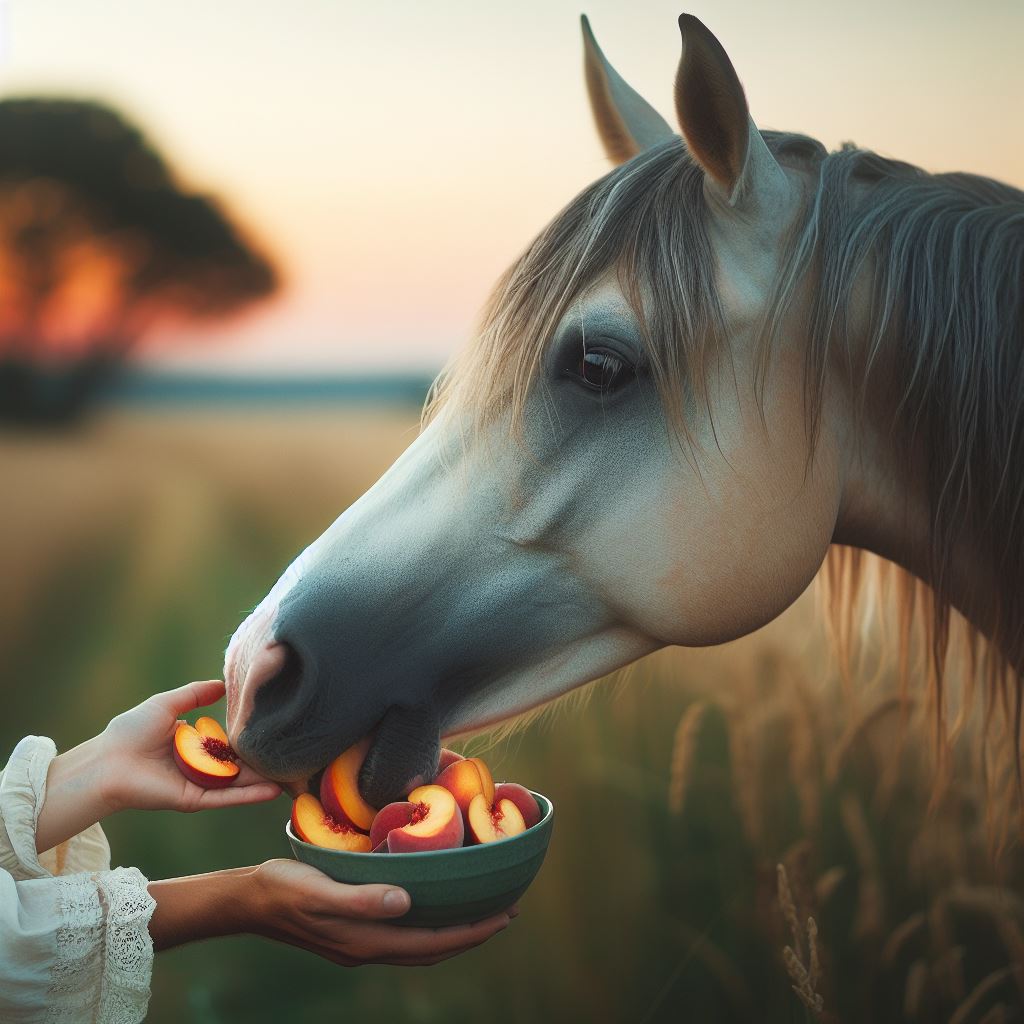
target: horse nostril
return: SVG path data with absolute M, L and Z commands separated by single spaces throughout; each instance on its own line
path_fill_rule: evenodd
M 272 642 L 261 647 L 249 662 L 239 689 L 236 708 L 229 709 L 228 724 L 229 737 L 234 742 L 251 717 L 256 696 L 267 684 L 297 679 L 301 668 L 298 657 L 288 643 Z
M 243 692 L 255 693 L 265 684 L 281 673 L 284 669 L 288 659 L 289 648 L 284 643 L 276 642 L 260 649 L 250 663 L 243 684 Z

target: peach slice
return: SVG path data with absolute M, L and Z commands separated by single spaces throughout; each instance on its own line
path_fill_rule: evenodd
M 493 804 L 495 799 L 495 787 L 491 773 L 488 767 L 481 758 L 476 757 L 467 759 L 476 766 L 479 772 L 482 784 L 483 793 L 489 805 Z
M 484 793 L 484 786 L 479 769 L 475 761 L 471 759 L 462 759 L 452 763 L 437 776 L 433 784 L 442 787 L 451 792 L 464 817 L 468 814 L 469 804 L 476 795 Z
M 452 764 L 465 758 L 460 754 L 452 750 L 445 748 L 441 748 L 439 762 L 437 770 L 437 774 L 439 774 Z
M 369 837 L 345 823 L 340 822 L 327 812 L 317 798 L 310 793 L 299 794 L 293 804 L 291 820 L 293 830 L 298 837 L 308 843 L 327 848 L 352 852 L 371 852 L 371 843 Z
M 234 752 L 227 742 L 227 738 L 220 726 L 210 718 L 204 721 L 212 724 L 220 735 L 201 732 L 195 727 L 183 722 L 177 725 L 172 745 L 174 759 L 179 769 L 185 777 L 194 783 L 206 788 L 221 788 L 231 784 L 237 776 L 240 769 Z
M 495 804 L 489 804 L 483 794 L 479 794 L 471 801 L 468 817 L 470 834 L 477 843 L 487 843 L 512 837 L 525 831 L 526 827 L 523 816 L 514 802 L 509 799 L 501 799 Z
M 503 799 L 507 799 L 516 805 L 522 815 L 526 828 L 531 828 L 540 821 L 541 813 L 538 803 L 528 789 L 519 784 L 505 782 L 495 786 L 494 804 L 498 804 Z
M 454 797 L 448 790 L 441 786 L 430 784 L 415 789 L 409 795 L 409 800 L 415 807 L 410 823 L 402 827 L 392 829 L 387 836 L 388 853 L 418 852 L 461 847 L 464 837 L 464 821 Z
M 371 845 L 375 850 L 386 841 L 388 835 L 393 829 L 403 827 L 411 822 L 418 805 L 408 801 L 398 801 L 387 805 L 378 812 L 373 821 L 369 834 Z
M 193 727 L 203 736 L 218 740 L 224 744 L 228 744 L 228 738 L 226 733 L 222 726 L 214 719 L 207 716 L 203 716 L 196 720 Z
M 358 788 L 359 772 L 370 746 L 371 738 L 366 737 L 337 757 L 324 772 L 320 785 L 320 799 L 326 811 L 337 821 L 350 824 L 363 832 L 369 832 L 377 811 L 362 798 Z

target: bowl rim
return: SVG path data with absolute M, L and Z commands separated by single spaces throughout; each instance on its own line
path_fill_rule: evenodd
M 414 859 L 421 859 L 470 854 L 505 844 L 519 840 L 551 820 L 554 812 L 554 803 L 550 798 L 534 790 L 527 790 L 536 798 L 540 798 L 547 806 L 547 810 L 536 824 L 522 833 L 491 843 L 424 851 L 408 852 L 387 855 L 393 858 L 400 858 L 402 862 L 408 862 Z M 309 843 L 296 836 L 291 826 L 290 816 L 285 822 L 285 832 L 289 841 L 323 854 L 334 855 L 344 858 L 372 858 L 376 860 L 382 855 L 370 851 L 364 852 L 338 850 Z

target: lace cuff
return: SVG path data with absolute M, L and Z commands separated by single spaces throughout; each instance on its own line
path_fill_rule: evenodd
M 61 924 L 56 933 L 55 957 L 45 1019 L 49 1024 L 85 1020 L 99 1024 L 136 1024 L 145 1018 L 148 1005 L 154 952 L 148 927 L 156 905 L 147 888 L 147 880 L 137 868 L 118 868 L 108 872 L 60 876 L 56 881 Z

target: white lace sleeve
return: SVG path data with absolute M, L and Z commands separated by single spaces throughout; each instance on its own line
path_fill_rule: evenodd
M 46 775 L 55 750 L 51 739 L 28 736 L 19 743 L 0 779 L 0 1021 L 30 1024 L 134 1024 L 145 1019 L 154 954 L 148 927 L 156 903 L 148 893 L 146 878 L 135 868 L 110 868 L 109 846 L 98 824 L 38 857 L 35 850 L 35 828 L 45 796 Z

